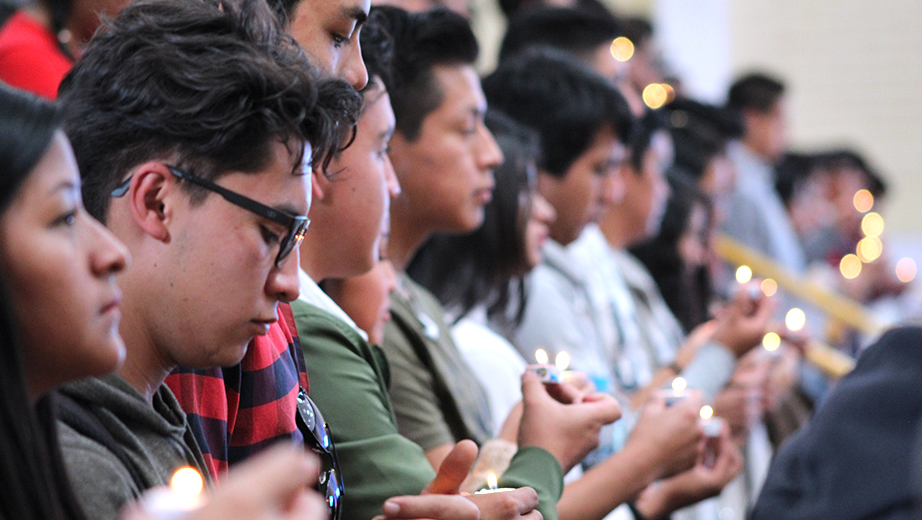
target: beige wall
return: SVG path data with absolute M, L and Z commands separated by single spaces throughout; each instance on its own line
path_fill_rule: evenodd
M 805 148 L 842 143 L 855 144 L 886 175 L 892 187 L 887 213 L 890 230 L 919 236 L 922 232 L 919 198 L 922 193 L 922 133 L 918 128 L 922 120 L 922 3 L 916 0 L 844 1 L 826 0 L 730 0 L 732 69 L 737 72 L 760 68 L 775 72 L 787 80 L 790 90 L 789 103 L 793 146 Z

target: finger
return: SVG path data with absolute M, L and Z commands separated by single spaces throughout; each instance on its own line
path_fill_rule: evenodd
M 479 507 L 484 518 L 510 518 L 528 514 L 538 506 L 538 497 L 536 491 L 528 486 L 500 493 L 480 494 L 470 495 L 466 497 Z
M 621 418 L 622 414 L 622 410 L 620 405 L 615 398 L 608 394 L 598 392 L 584 398 L 582 405 L 591 408 L 592 412 L 597 415 L 602 424 L 610 424 Z
M 426 518 L 438 520 L 479 520 L 481 512 L 477 505 L 464 496 L 458 495 L 421 495 L 417 496 L 407 496 L 393 497 L 387 500 L 382 509 L 384 519 L 415 519 Z
M 461 485 L 470 472 L 475 462 L 478 452 L 478 447 L 474 441 L 466 439 L 457 443 L 441 463 L 436 476 L 422 492 L 428 494 L 455 494 L 459 493 Z
M 545 400 L 549 397 L 546 387 L 540 380 L 537 375 L 532 372 L 527 371 L 523 373 L 521 381 L 522 385 L 523 402 L 526 406 L 531 403 L 536 403 Z
M 329 518 L 330 510 L 323 498 L 317 493 L 301 493 L 293 502 L 290 506 L 283 510 L 281 518 L 285 520 L 324 519 Z
M 583 393 L 573 385 L 568 383 L 562 383 L 560 384 L 548 384 L 545 387 L 549 395 L 560 403 L 565 404 L 580 403 L 583 399 Z
M 256 506 L 285 501 L 289 503 L 305 489 L 316 483 L 319 473 L 319 463 L 316 455 L 292 444 L 284 444 L 269 449 L 235 468 L 216 493 L 216 497 L 221 495 L 232 496 L 243 495 L 253 497 Z

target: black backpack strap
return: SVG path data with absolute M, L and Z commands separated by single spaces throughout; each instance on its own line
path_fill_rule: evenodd
M 106 428 L 92 410 L 88 410 L 71 397 L 60 392 L 56 393 L 57 418 L 80 434 L 100 444 L 116 456 L 128 472 L 138 489 L 144 491 L 147 487 L 141 473 L 123 448 Z

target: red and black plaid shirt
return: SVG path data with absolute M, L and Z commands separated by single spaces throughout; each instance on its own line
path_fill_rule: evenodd
M 166 383 L 176 396 L 187 415 L 189 423 L 204 454 L 206 463 L 216 482 L 228 467 L 247 458 L 280 439 L 292 439 L 303 443 L 303 437 L 296 425 L 296 399 L 300 385 L 308 390 L 307 376 L 301 347 L 290 306 L 282 302 L 278 311 L 279 320 L 271 326 L 268 335 L 257 337 L 251 342 L 241 363 L 232 367 L 201 370 L 178 368 L 166 379 Z

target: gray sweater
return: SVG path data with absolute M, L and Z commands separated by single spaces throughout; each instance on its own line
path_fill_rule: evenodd
M 65 421 L 58 420 L 59 434 L 64 461 L 76 495 L 88 518 L 96 520 L 117 520 L 121 509 L 126 503 L 138 498 L 143 491 L 149 488 L 167 484 L 174 471 L 183 466 L 192 466 L 199 470 L 210 486 L 211 480 L 201 452 L 187 424 L 185 415 L 171 391 L 163 384 L 154 396 L 152 406 L 146 402 L 141 394 L 118 376 L 113 375 L 100 379 L 89 379 L 63 386 L 59 392 L 77 403 L 81 411 L 94 416 L 110 435 L 132 466 L 140 482 L 136 482 L 127 466 L 106 444 L 83 435 Z

